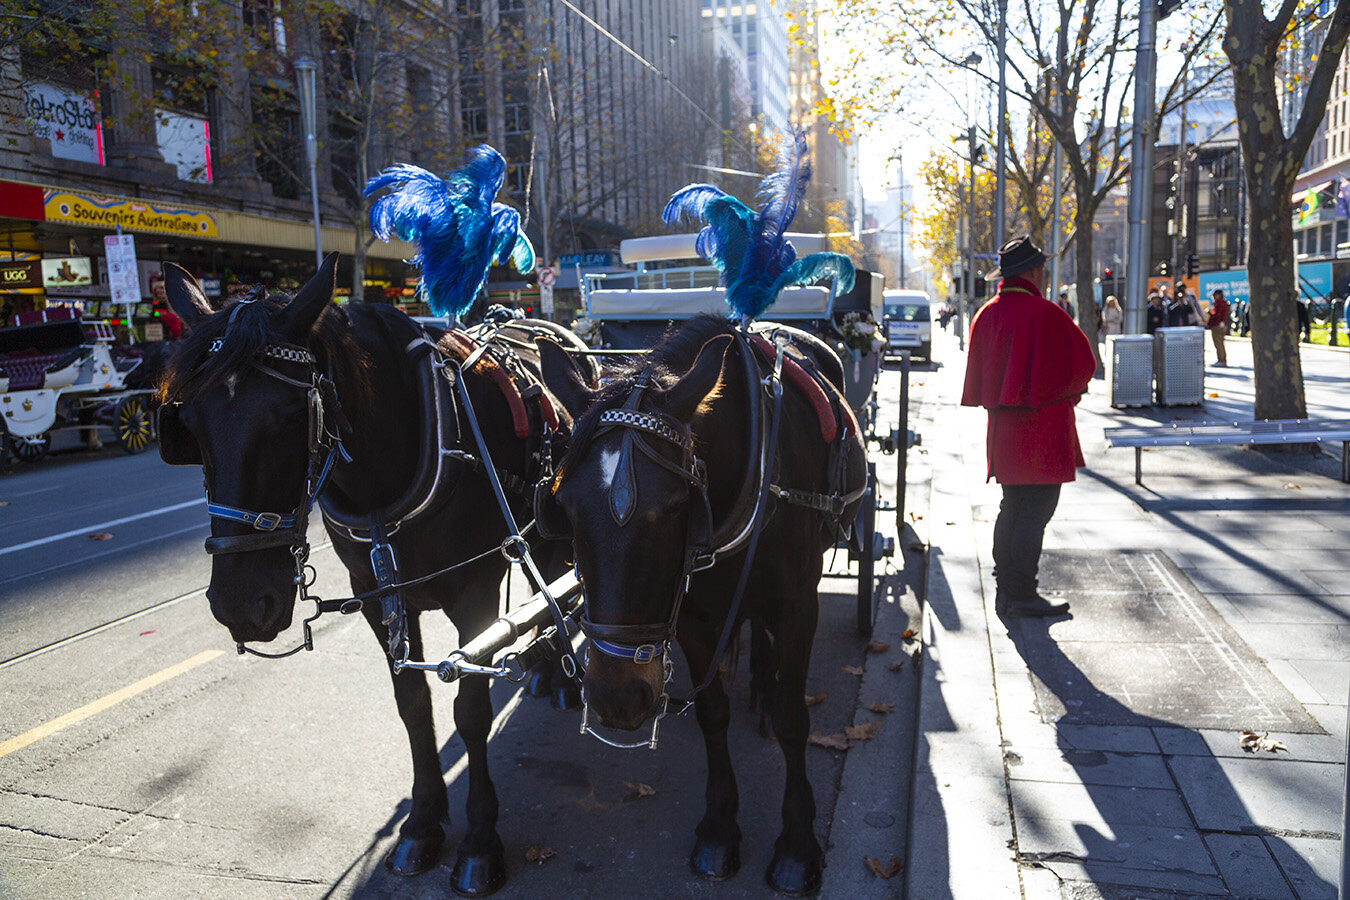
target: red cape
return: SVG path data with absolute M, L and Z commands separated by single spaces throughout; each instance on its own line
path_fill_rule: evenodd
M 1031 282 L 1013 276 L 1000 284 L 999 293 L 977 313 L 971 325 L 962 405 L 986 407 L 990 412 L 988 446 L 990 475 L 1003 483 L 1058 483 L 1073 480 L 1075 466 L 1084 465 L 1073 420 L 1073 406 L 1088 387 L 1097 365 L 1086 336 L 1063 310 L 1040 295 Z

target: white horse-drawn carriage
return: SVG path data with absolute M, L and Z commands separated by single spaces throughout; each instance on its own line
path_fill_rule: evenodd
M 107 321 L 83 321 L 76 309 L 56 308 L 20 316 L 20 324 L 0 330 L 0 435 L 3 439 L 0 459 L 11 454 L 22 461 L 37 461 L 49 451 L 54 432 L 110 427 L 119 445 L 128 453 L 140 453 L 154 437 L 150 410 L 154 389 L 145 382 L 132 377 L 145 361 L 141 354 L 115 346 L 113 329 Z

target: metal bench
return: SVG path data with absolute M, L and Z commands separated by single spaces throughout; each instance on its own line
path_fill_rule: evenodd
M 1242 445 L 1262 444 L 1342 442 L 1342 481 L 1350 484 L 1350 420 L 1316 419 L 1286 419 L 1237 422 L 1217 422 L 1147 426 L 1127 426 L 1103 429 L 1107 445 L 1113 447 L 1133 447 L 1135 451 L 1135 484 L 1141 484 L 1141 452 L 1144 447 Z

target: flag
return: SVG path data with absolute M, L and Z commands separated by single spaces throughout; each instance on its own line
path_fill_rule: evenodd
M 1350 218 L 1350 179 L 1343 179 L 1337 192 L 1336 213 L 1337 217 L 1345 217 Z
M 1299 227 L 1305 224 L 1312 218 L 1321 205 L 1321 193 L 1309 188 L 1303 203 L 1298 221 Z

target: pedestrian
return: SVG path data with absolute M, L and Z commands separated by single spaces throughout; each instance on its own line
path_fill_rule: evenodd
M 1057 506 L 1062 484 L 1075 479 L 1075 469 L 1085 464 L 1076 432 L 1074 408 L 1094 375 L 1096 364 L 1092 346 L 1071 318 L 1044 297 L 1046 255 L 1026 235 L 1007 242 L 999 249 L 998 291 L 971 322 L 962 405 L 986 407 L 988 417 L 987 440 L 988 476 L 1001 484 L 1003 495 L 993 534 L 994 575 L 997 587 L 994 610 L 1000 615 L 1015 617 L 1058 616 L 1068 612 L 1068 603 L 1054 603 L 1037 594 L 1037 579 L 1044 532 Z
M 1123 333 L 1123 311 L 1115 295 L 1107 295 L 1101 314 L 1101 328 L 1103 333 L 1107 335 Z
M 1181 327 L 1195 325 L 1194 312 L 1191 306 L 1187 303 L 1184 294 L 1178 290 L 1165 304 L 1166 327 Z
M 1073 319 L 1073 309 L 1069 299 L 1067 291 L 1060 291 L 1058 299 L 1058 304 L 1061 309 Z
M 1192 325 L 1199 325 L 1205 321 L 1205 315 L 1200 305 L 1196 294 L 1183 284 L 1178 286 L 1178 296 L 1184 296 L 1184 301 L 1190 308 L 1192 312 Z
M 1166 313 L 1161 293 L 1154 292 L 1149 295 L 1146 310 L 1146 332 L 1151 335 L 1166 324 Z
M 1212 299 L 1206 323 L 1206 327 L 1210 332 L 1217 359 L 1215 366 L 1220 367 L 1226 367 L 1226 350 L 1224 339 L 1228 328 L 1229 306 L 1221 289 L 1215 289 L 1212 294 Z
M 1311 318 L 1309 312 L 1309 305 L 1306 300 L 1300 296 L 1296 302 L 1298 323 L 1299 329 L 1302 335 L 1302 342 L 1311 343 Z

